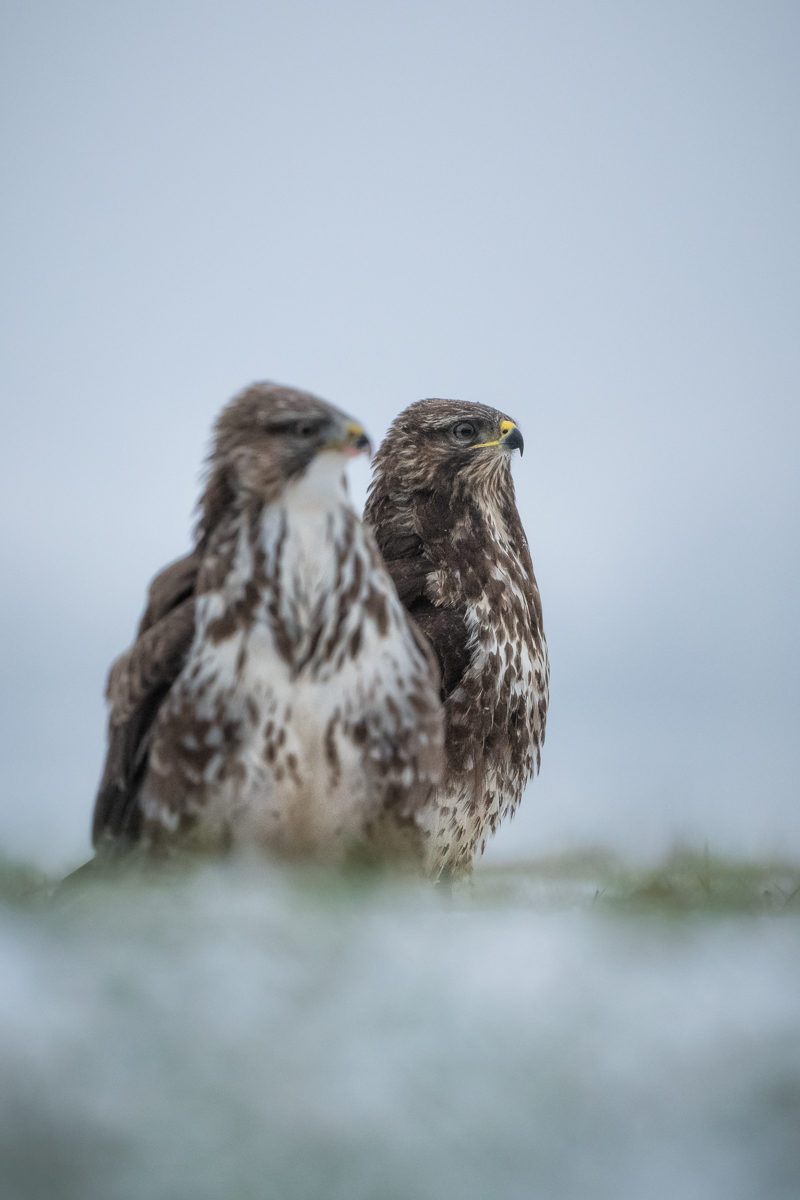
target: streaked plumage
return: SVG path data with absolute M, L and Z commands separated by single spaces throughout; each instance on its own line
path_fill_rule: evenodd
M 151 848 L 176 845 L 214 850 L 255 844 L 281 852 L 339 859 L 354 845 L 414 842 L 414 815 L 442 768 L 442 719 L 437 668 L 428 648 L 408 620 L 372 538 L 347 502 L 343 455 L 368 445 L 359 425 L 310 394 L 260 383 L 235 398 L 218 419 L 195 550 L 155 578 L 136 642 L 113 666 L 109 678 L 109 753 L 94 816 L 94 840 L 99 849 L 139 843 Z
M 365 512 L 402 602 L 433 646 L 439 660 L 446 717 L 446 771 L 417 818 L 426 835 L 426 859 L 432 875 L 468 872 L 474 857 L 503 818 L 514 813 L 528 779 L 538 770 L 548 702 L 549 670 L 540 599 L 525 535 L 517 510 L 510 468 L 511 450 L 523 447 L 521 434 L 508 416 L 488 406 L 434 398 L 413 404 L 394 421 L 375 458 L 375 474 Z

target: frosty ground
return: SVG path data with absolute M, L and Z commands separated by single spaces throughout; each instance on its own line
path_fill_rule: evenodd
M 478 868 L 472 883 L 447 889 L 366 871 L 344 874 L 253 863 L 185 867 L 167 875 L 92 882 L 53 893 L 52 881 L 8 862 L 0 873 L 0 1194 L 8 1200 L 182 1199 L 381 1200 L 561 1197 L 603 1199 L 797 1197 L 800 1182 L 800 869 L 787 864 L 723 863 L 703 854 L 681 853 L 651 871 L 635 871 L 606 856 L 589 854 L 533 863 Z

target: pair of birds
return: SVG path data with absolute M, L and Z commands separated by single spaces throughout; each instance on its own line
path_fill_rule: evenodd
M 313 395 L 264 382 L 240 393 L 223 410 L 216 423 L 194 550 L 154 578 L 136 641 L 111 667 L 107 690 L 110 709 L 107 758 L 94 812 L 93 839 L 100 860 L 137 848 L 157 855 L 177 846 L 215 852 L 254 845 L 287 855 L 339 860 L 364 847 L 381 856 L 412 856 L 432 877 L 464 875 L 503 816 L 514 812 L 528 779 L 537 771 L 545 730 L 549 673 L 539 594 L 514 496 L 509 457 L 524 441 L 513 420 L 487 406 L 433 398 L 413 404 L 396 419 L 379 450 L 363 524 L 347 501 L 345 457 L 371 450 L 360 423 Z

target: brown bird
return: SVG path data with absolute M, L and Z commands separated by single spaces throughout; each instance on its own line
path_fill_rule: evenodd
M 100 852 L 140 845 L 152 850 L 175 846 L 214 850 L 255 845 L 286 853 L 341 859 L 355 845 L 405 845 L 419 840 L 413 817 L 443 769 L 443 720 L 436 660 L 407 617 L 370 532 L 359 520 L 346 497 L 345 459 L 369 446 L 360 424 L 310 394 L 266 383 L 246 389 L 223 410 L 217 422 L 194 551 L 156 576 L 134 645 L 112 666 L 106 691 L 110 706 L 108 756 L 94 812 L 93 841 Z
M 365 513 L 402 602 L 434 648 L 441 669 L 446 721 L 446 770 L 416 818 L 425 832 L 427 867 L 433 875 L 468 873 L 474 857 L 503 818 L 514 813 L 526 784 L 539 767 L 548 703 L 549 669 L 539 592 L 516 502 L 510 467 L 511 452 L 524 449 L 523 437 L 511 417 L 485 405 L 430 398 L 411 405 L 393 423 L 376 456 L 375 469 Z

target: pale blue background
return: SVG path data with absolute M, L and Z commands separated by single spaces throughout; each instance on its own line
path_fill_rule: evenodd
M 799 90 L 800 8 L 768 2 L 476 3 L 142 2 L 6 2 L 0 11 L 2 211 L 2 469 L 0 473 L 0 847 L 56 866 L 86 857 L 89 815 L 103 754 L 105 669 L 131 638 L 150 576 L 186 548 L 209 426 L 221 403 L 250 380 L 267 377 L 314 390 L 364 419 L 376 440 L 402 406 L 427 394 L 487 401 L 517 416 L 527 441 L 515 478 L 541 587 L 553 668 L 551 711 L 541 777 L 493 852 L 516 856 L 600 841 L 636 855 L 657 854 L 681 836 L 731 853 L 800 853 L 798 679 Z

